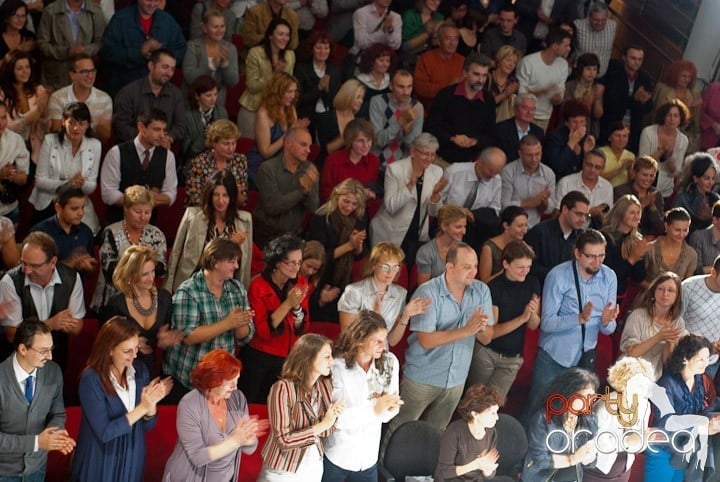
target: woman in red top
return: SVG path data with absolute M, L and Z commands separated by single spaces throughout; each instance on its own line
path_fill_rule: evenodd
M 263 250 L 266 266 L 262 273 L 251 281 L 248 290 L 248 299 L 251 307 L 255 312 L 256 333 L 250 344 L 242 349 L 241 356 L 244 368 L 239 381 L 239 387 L 246 396 L 249 403 L 265 403 L 272 384 L 277 381 L 286 357 L 297 340 L 306 330 L 309 324 L 308 293 L 308 281 L 298 274 L 303 260 L 304 241 L 291 234 L 284 234 L 270 241 Z

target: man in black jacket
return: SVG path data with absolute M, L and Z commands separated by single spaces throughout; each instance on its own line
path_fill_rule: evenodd
M 535 115 L 536 96 L 532 94 L 527 93 L 517 95 L 513 107 L 514 117 L 498 123 L 493 130 L 493 137 L 495 146 L 499 147 L 505 154 L 509 163 L 518 158 L 520 140 L 527 135 L 533 135 L 542 142 L 544 136 L 544 132 L 542 128 L 533 122 Z

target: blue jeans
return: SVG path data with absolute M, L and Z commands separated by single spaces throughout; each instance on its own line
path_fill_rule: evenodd
M 361 471 L 350 471 L 337 466 L 330 461 L 326 456 L 324 459 L 324 470 L 322 480 L 322 482 L 377 482 L 378 479 L 377 464 L 376 464 L 369 468 Z
M 557 363 L 543 348 L 538 348 L 537 354 L 535 359 L 532 377 L 530 393 L 530 410 L 540 399 L 544 394 L 550 384 L 559 374 L 563 372 L 567 368 Z
M 46 466 L 43 466 L 42 469 L 30 474 L 22 476 L 21 475 L 15 476 L 0 476 L 0 482 L 45 482 Z

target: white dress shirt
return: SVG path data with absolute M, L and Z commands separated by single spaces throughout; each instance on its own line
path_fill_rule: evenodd
M 475 187 L 475 182 L 480 183 L 475 199 L 470 209 L 473 210 L 486 207 L 492 208 L 499 215 L 501 208 L 501 201 L 502 181 L 500 173 L 488 180 L 484 180 L 477 177 L 474 166 L 475 162 L 465 162 L 463 163 L 455 163 L 446 168 L 444 175 L 448 181 L 448 183 L 441 193 L 441 196 L 443 205 L 457 205 L 463 207 L 467 198 Z
M 126 370 L 126 381 L 127 387 L 123 388 L 118 381 L 113 371 L 110 371 L 110 379 L 112 384 L 115 389 L 118 396 L 128 412 L 132 411 L 135 407 L 136 403 L 136 393 L 135 370 L 133 366 L 129 366 Z

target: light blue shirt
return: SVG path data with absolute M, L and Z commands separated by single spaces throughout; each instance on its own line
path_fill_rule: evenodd
M 76 42 L 80 31 L 80 27 L 78 19 L 79 16 L 85 8 L 84 2 L 77 11 L 78 12 L 73 12 L 69 7 L 67 1 L 65 3 L 65 13 L 70 25 L 71 33 L 74 42 Z
M 482 307 L 484 313 L 488 314 L 488 324 L 495 324 L 492 315 L 492 302 L 489 288 L 483 283 L 476 280 L 466 288 L 463 296 L 462 303 L 458 303 L 448 290 L 444 274 L 426 282 L 417 289 L 413 297 L 431 299 L 431 304 L 426 312 L 412 317 L 410 323 L 410 329 L 413 333 L 409 336 L 403 375 L 418 383 L 446 389 L 463 385 L 467 378 L 476 337 L 470 336 L 427 350 L 420 345 L 415 332 L 451 331 L 465 326 L 467 321 L 478 307 Z
M 582 331 L 578 316 L 580 312 L 573 272 L 574 260 L 561 263 L 549 272 L 545 281 L 542 302 L 542 320 L 540 328 L 539 345 L 559 364 L 566 367 L 576 366 L 584 352 L 597 347 L 598 332 L 609 335 L 616 330 L 616 321 L 612 321 L 605 326 L 600 322 L 603 309 L 609 302 L 615 307 L 617 292 L 617 277 L 613 270 L 602 264 L 598 273 L 586 281 L 579 275 L 580 292 L 583 305 L 589 301 L 594 305 L 589 321 L 585 323 L 586 328 L 584 350 L 581 350 Z
M 501 198 L 502 180 L 499 173 L 488 180 L 478 178 L 475 169 L 475 162 L 453 163 L 445 170 L 444 176 L 448 181 L 447 186 L 441 191 L 441 197 L 444 205 L 455 204 L 453 205 L 464 206 L 467 199 L 474 188 L 476 183 L 480 184 L 471 208 L 473 210 L 486 207 L 491 208 L 498 214 L 501 212 Z

